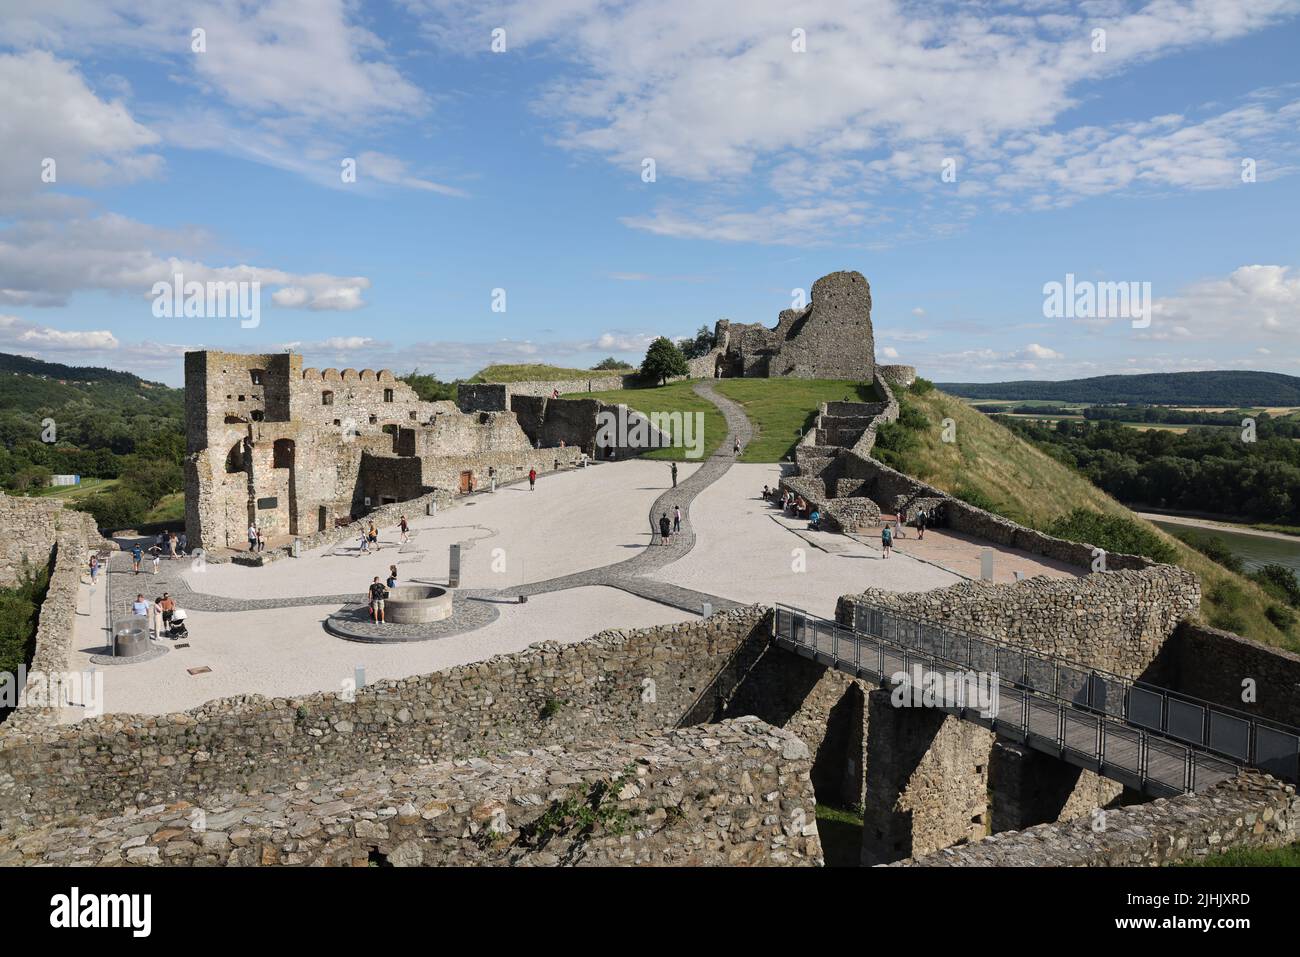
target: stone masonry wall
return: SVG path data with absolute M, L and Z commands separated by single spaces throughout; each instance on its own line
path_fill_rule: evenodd
M 1147 670 L 1181 620 L 1196 614 L 1200 598 L 1199 580 L 1191 573 L 1176 566 L 1157 565 L 1145 570 L 1091 574 L 1079 579 L 1049 579 L 1037 577 L 1008 585 L 969 581 L 927 592 L 902 594 L 877 589 L 839 598 L 836 618 L 842 623 L 851 625 L 854 605 L 876 605 L 964 631 L 1017 644 L 1133 679 Z
M 1106 811 L 1098 827 L 1091 815 L 1064 823 L 1046 824 L 1019 831 L 996 834 L 977 842 L 899 862 L 897 866 L 1074 866 L 1107 867 L 1157 866 L 1200 858 L 1234 848 L 1274 848 L 1300 840 L 1300 803 L 1293 788 L 1265 775 L 1246 773 L 1206 791 Z
M 80 536 L 85 542 L 99 542 L 99 535 L 91 514 L 64 508 L 59 499 L 10 496 L 0 491 L 0 587 L 12 586 L 20 580 L 24 561 L 32 571 L 48 566 L 56 540 L 62 530 Z
M 353 701 L 325 692 L 287 700 L 248 696 L 219 700 L 185 713 L 158 716 L 110 714 L 69 726 L 29 733 L 0 733 L 0 824 L 33 823 L 70 813 L 105 813 L 179 800 L 199 801 L 216 792 L 255 790 L 317 774 L 338 777 L 374 766 L 412 766 L 489 749 L 575 744 L 672 726 L 693 710 L 743 647 L 766 643 L 770 618 L 764 610 L 752 607 L 658 628 L 604 632 L 574 645 L 535 644 L 523 652 L 356 690 Z
M 1300 728 L 1300 655 L 1195 622 L 1184 621 L 1165 645 L 1153 679 L 1182 693 L 1240 711 Z M 1242 700 L 1248 679 L 1252 684 L 1253 700 Z
M 88 815 L 14 836 L 0 834 L 0 866 L 47 864 L 80 865 L 368 866 L 374 856 L 393 866 L 554 865 L 784 866 L 822 864 L 806 746 L 797 737 L 748 717 L 706 727 L 658 731 L 590 750 L 541 748 L 457 761 L 442 761 L 400 772 L 368 770 L 338 781 L 277 785 L 267 793 L 219 795 L 196 807 L 186 801 L 107 818 Z M 563 811 L 572 800 L 598 805 L 600 820 L 589 835 Z

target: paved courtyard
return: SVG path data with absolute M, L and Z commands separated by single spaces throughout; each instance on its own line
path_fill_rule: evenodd
M 891 558 L 882 557 L 877 539 L 813 532 L 761 499 L 761 487 L 780 478 L 780 465 L 736 465 L 731 449 L 733 437 L 748 443 L 752 431 L 739 406 L 715 393 L 709 380 L 694 389 L 721 407 L 731 433 L 709 460 L 678 465 L 678 487 L 673 489 L 668 463 L 646 460 L 621 461 L 542 477 L 531 493 L 525 483 L 471 496 L 436 514 L 410 513 L 411 541 L 402 545 L 395 527 L 381 528 L 380 550 L 364 555 L 352 540 L 259 567 L 163 560 L 158 574 L 131 575 L 129 555 L 115 554 L 111 573 L 115 614 L 123 614 L 138 591 L 150 599 L 168 590 L 190 617 L 188 648 L 163 640 L 166 652 L 145 661 L 103 664 L 105 710 L 162 713 L 184 710 L 216 698 L 245 693 L 280 696 L 339 690 L 363 667 L 367 681 L 410 676 L 521 650 L 538 641 L 576 642 L 608 628 L 645 627 L 695 618 L 706 602 L 718 609 L 740 604 L 784 602 L 830 616 L 840 595 L 876 587 L 902 592 L 930 590 L 978 576 L 981 543 L 963 536 L 931 531 L 923 544 L 907 538 Z M 361 599 L 370 581 L 396 564 L 400 584 L 447 584 L 449 545 L 463 542 L 460 602 L 471 630 L 453 629 L 424 641 L 374 645 L 344 640 L 325 632 L 324 619 Z M 104 587 L 93 596 L 83 582 L 73 664 L 85 670 L 106 643 Z M 997 580 L 1011 580 L 1013 573 L 1062 575 L 1074 572 L 1027 554 L 997 548 Z M 677 506 L 683 510 L 683 528 L 665 543 L 651 528 L 650 519 Z M 84 712 L 72 707 L 64 719 L 77 721 Z

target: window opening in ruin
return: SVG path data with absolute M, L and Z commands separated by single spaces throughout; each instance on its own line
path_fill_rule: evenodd
M 394 390 L 386 388 L 384 391 L 384 402 L 390 403 L 394 401 Z
M 244 471 L 245 467 L 244 442 L 242 438 L 232 446 L 227 456 L 225 468 L 227 473 L 235 473 Z
M 238 400 L 239 402 L 243 402 L 246 400 L 246 396 L 242 394 L 238 396 Z
M 377 424 L 377 416 L 373 415 L 369 415 L 369 424 Z
M 277 439 L 273 444 L 273 468 L 289 468 L 293 467 L 294 449 L 294 442 L 290 439 Z
M 329 390 L 322 391 L 322 405 L 333 405 L 334 397 L 334 393 Z
M 262 410 L 253 410 L 251 413 L 251 418 L 255 421 L 261 422 L 264 418 L 264 414 Z
M 263 382 L 263 370 L 254 369 L 250 372 L 252 385 L 261 385 Z

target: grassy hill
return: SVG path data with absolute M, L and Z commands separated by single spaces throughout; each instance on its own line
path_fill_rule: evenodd
M 715 385 L 719 393 L 743 405 L 754 428 L 754 437 L 743 451 L 740 461 L 754 463 L 778 462 L 790 456 L 803 431 L 812 425 L 820 403 L 834 401 L 875 401 L 879 399 L 872 385 L 841 380 L 799 379 L 756 379 L 722 379 Z M 568 398 L 593 397 L 615 404 L 621 403 L 646 415 L 661 412 L 701 413 L 704 417 L 704 457 L 712 454 L 727 432 L 725 419 L 713 404 L 695 394 L 692 381 L 680 381 L 661 386 L 578 394 L 571 394 Z M 647 458 L 684 460 L 684 449 L 668 448 L 648 453 Z
M 899 463 L 905 471 L 930 484 L 981 505 L 991 505 L 993 510 L 1025 525 L 1043 529 L 1080 506 L 1107 516 L 1119 516 L 1141 525 L 1175 549 L 1178 563 L 1201 578 L 1203 593 L 1201 615 L 1209 624 L 1231 630 L 1262 642 L 1300 651 L 1300 636 L 1294 628 L 1282 632 L 1266 617 L 1267 608 L 1278 603 L 1255 583 L 1232 572 L 1142 519 L 1094 486 L 1086 477 L 1025 442 L 960 399 L 936 389 L 924 394 L 904 393 L 903 401 L 921 413 L 929 425 L 916 431 L 917 443 Z M 943 443 L 941 422 L 950 417 L 956 426 L 956 442 Z
M 974 399 L 1045 400 L 1101 404 L 1136 403 L 1168 405 L 1245 406 L 1300 406 L 1300 377 L 1267 371 L 1216 371 L 1113 375 L 1052 382 L 1031 380 L 994 383 L 937 383 L 939 388 L 949 394 Z
M 631 370 L 596 371 L 589 369 L 575 369 L 542 364 L 494 364 L 486 367 L 475 374 L 466 381 L 473 383 L 506 383 L 528 381 L 549 381 L 573 379 L 581 379 L 623 374 Z

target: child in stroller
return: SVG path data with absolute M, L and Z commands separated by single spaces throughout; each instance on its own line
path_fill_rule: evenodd
M 170 620 L 164 633 L 166 637 L 172 640 L 185 639 L 189 637 L 186 625 L 186 612 L 180 608 L 176 608 L 172 614 Z

